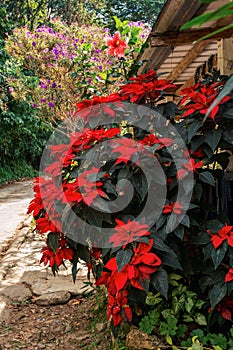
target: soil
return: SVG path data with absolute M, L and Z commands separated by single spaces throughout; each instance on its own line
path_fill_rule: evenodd
M 70 300 L 67 304 L 51 306 L 40 306 L 36 304 L 31 300 L 20 303 L 12 303 L 7 306 L 9 314 L 7 321 L 3 321 L 0 325 L 0 350 L 10 349 L 11 350 L 26 349 L 30 350 L 45 349 L 72 350 L 82 349 L 91 350 L 100 350 L 127 349 L 118 343 L 113 344 L 113 339 L 109 328 L 107 324 L 105 315 L 106 311 L 105 297 L 103 292 L 93 292 L 92 295 L 84 298 L 78 298 Z

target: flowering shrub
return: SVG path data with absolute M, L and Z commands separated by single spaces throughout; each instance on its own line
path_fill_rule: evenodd
M 6 44 L 6 48 L 12 59 L 8 61 L 9 71 L 13 73 L 9 79 L 12 96 L 21 100 L 29 100 L 32 106 L 37 109 L 41 117 L 48 119 L 63 119 L 73 114 L 75 103 L 85 98 L 89 98 L 96 94 L 103 94 L 115 91 L 120 83 L 124 81 L 135 57 L 135 52 L 139 50 L 148 32 L 145 26 L 137 24 L 133 25 L 116 19 L 121 33 L 117 32 L 112 38 L 108 30 L 94 25 L 81 27 L 76 23 L 69 26 L 58 20 L 53 19 L 50 26 L 42 26 L 30 32 L 27 27 L 15 29 L 13 35 L 9 36 Z M 118 55 L 120 51 L 122 58 Z M 124 68 L 122 65 L 124 60 Z
M 123 321 L 137 323 L 139 306 L 145 314 L 145 301 L 149 293 L 158 293 L 164 308 L 174 302 L 175 294 L 170 291 L 175 282 L 171 279 L 178 273 L 185 286 L 186 295 L 195 296 L 197 303 L 195 307 L 204 317 L 189 316 L 185 319 L 185 332 L 175 323 L 180 335 L 164 331 L 164 335 L 175 336 L 180 339 L 199 326 L 212 328 L 219 327 L 227 334 L 232 313 L 233 268 L 232 261 L 233 232 L 232 217 L 225 197 L 224 186 L 228 186 L 224 178 L 228 164 L 229 152 L 233 150 L 232 135 L 232 93 L 222 99 L 206 118 L 206 112 L 224 85 L 223 81 L 200 83 L 183 91 L 179 105 L 165 101 L 164 97 L 174 89 L 174 85 L 156 76 L 155 72 L 151 71 L 146 74 L 131 78 L 117 92 L 104 97 L 96 96 L 78 103 L 73 122 L 78 128 L 65 127 L 60 140 L 49 145 L 46 156 L 52 161 L 44 167 L 44 176 L 35 180 L 35 197 L 29 206 L 29 212 L 33 212 L 38 232 L 47 234 L 47 247 L 43 251 L 42 262 L 49 263 L 55 274 L 64 258 L 73 263 L 72 273 L 75 281 L 78 260 L 83 259 L 96 278 L 96 286 L 104 285 L 108 292 L 108 317 L 116 329 Z M 117 201 L 122 195 L 124 206 L 119 210 L 109 210 L 109 203 Z M 154 157 L 160 166 L 155 165 L 156 177 L 152 170 Z M 191 306 L 184 306 L 189 313 L 193 302 L 187 301 Z M 180 134 L 183 141 L 183 149 L 179 142 Z M 102 205 L 101 210 L 97 203 L 100 197 Z M 87 236 L 85 228 L 88 224 L 89 230 Z M 131 193 L 129 181 L 134 188 Z M 155 220 L 150 220 L 153 215 L 157 216 Z M 141 126 L 148 124 L 148 129 Z M 171 308 L 170 313 L 175 317 Z M 159 213 L 155 210 L 159 206 Z

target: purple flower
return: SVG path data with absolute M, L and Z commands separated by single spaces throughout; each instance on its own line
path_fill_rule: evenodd
M 56 88 L 57 84 L 56 83 L 52 83 L 51 87 L 54 88 Z
M 37 108 L 37 104 L 35 102 L 32 106 L 33 108 Z
M 34 46 L 36 46 L 36 42 L 32 42 L 32 46 L 36 47 Z
M 41 82 L 40 87 L 40 88 L 45 89 L 47 89 L 47 85 L 43 82 Z
M 46 99 L 41 99 L 40 101 L 41 103 L 45 103 L 46 101 Z
M 14 89 L 13 87 L 9 87 L 9 93 L 13 93 Z
M 53 103 L 52 102 L 48 102 L 48 106 L 52 108 L 54 108 L 55 107 Z

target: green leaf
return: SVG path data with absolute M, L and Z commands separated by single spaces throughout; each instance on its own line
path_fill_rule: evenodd
M 174 234 L 179 238 L 182 240 L 184 236 L 184 226 L 180 225 L 174 230 Z
M 135 174 L 132 178 L 132 184 L 133 184 L 141 199 L 141 201 L 145 201 L 144 200 L 148 192 L 148 184 L 146 178 L 143 174 Z
M 214 345 L 213 348 L 215 350 L 223 350 L 220 346 L 216 345 Z
M 228 119 L 233 119 L 233 108 L 230 108 L 230 109 L 226 111 L 223 115 L 223 117 L 227 118 Z
M 199 244 L 197 245 L 208 244 L 210 241 L 210 237 L 208 233 L 206 232 L 202 232 L 200 233 L 195 237 L 191 240 L 191 244 Z
M 217 220 L 211 220 L 207 222 L 207 227 L 211 232 L 212 233 L 216 233 L 224 226 L 223 223 Z
M 116 255 L 116 261 L 118 269 L 118 272 L 120 272 L 125 265 L 130 261 L 133 254 L 132 250 L 130 249 L 127 249 L 123 250 L 119 250 Z
M 210 146 L 213 152 L 214 152 L 218 145 L 221 138 L 222 132 L 221 130 L 208 130 L 205 135 L 205 139 L 206 143 Z
M 170 253 L 160 252 L 158 254 L 159 257 L 161 258 L 163 265 L 173 267 L 171 268 L 176 268 L 180 270 L 183 270 L 181 265 L 177 257 L 177 256 L 172 249 L 170 249 Z
M 215 180 L 213 176 L 210 172 L 206 171 L 203 172 L 199 174 L 199 179 L 205 183 L 206 183 L 212 186 L 215 186 Z
M 195 121 L 189 125 L 188 132 L 188 142 L 189 144 L 192 139 L 196 134 L 199 129 L 202 125 L 202 122 L 200 121 Z
M 58 243 L 58 233 L 55 233 L 51 232 L 48 234 L 47 241 L 48 245 L 53 249 L 54 253 L 56 253 L 58 249 L 59 244 Z
M 200 4 L 201 3 L 209 4 L 215 1 L 219 1 L 217 0 L 199 0 Z
M 230 2 L 221 7 L 216 9 L 216 10 L 206 13 L 203 14 L 194 18 L 183 25 L 180 29 L 183 30 L 194 26 L 198 26 L 200 27 L 207 22 L 216 20 L 229 15 L 233 14 L 233 10 L 231 9 L 233 6 L 231 2 Z
M 216 305 L 223 299 L 227 292 L 227 285 L 225 284 L 222 285 L 222 283 L 220 284 L 214 285 L 212 289 L 211 290 L 209 295 L 210 299 L 211 308 L 215 308 Z
M 223 137 L 224 141 L 228 142 L 229 144 L 233 145 L 233 130 L 226 130 L 225 132 L 224 130 Z
M 170 345 L 172 345 L 173 344 L 172 339 L 169 335 L 166 335 L 166 342 Z
M 187 227 L 190 227 L 190 219 L 188 215 L 184 215 L 184 216 L 181 223 L 183 223 L 181 224 Z
M 214 35 L 218 34 L 224 31 L 233 27 L 233 24 L 229 24 L 229 25 L 219 28 L 219 29 L 212 32 L 202 37 L 197 40 L 195 41 L 197 42 L 201 42 L 199 41 L 205 40 L 213 36 Z
M 214 265 L 216 271 L 217 268 L 221 263 L 224 258 L 228 248 L 228 245 L 226 241 L 224 241 L 220 248 L 216 249 L 214 249 L 211 253 L 211 255 Z
M 200 313 L 195 313 L 194 315 L 194 319 L 197 324 L 200 325 L 206 326 L 207 324 L 207 323 L 206 319 L 204 315 Z
M 190 313 L 190 312 L 192 309 L 194 305 L 194 300 L 191 298 L 187 298 L 186 302 L 185 303 L 185 308 L 188 313 Z
M 151 282 L 152 284 L 157 291 L 166 298 L 167 298 L 168 290 L 168 277 L 167 273 L 164 269 L 160 268 L 152 275 Z

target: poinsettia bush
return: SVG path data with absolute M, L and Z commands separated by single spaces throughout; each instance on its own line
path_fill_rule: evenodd
M 44 25 L 31 31 L 26 27 L 15 29 L 12 35 L 8 36 L 6 43 L 6 49 L 10 56 L 7 65 L 9 74 L 8 81 L 11 88 L 11 93 L 14 98 L 21 101 L 28 101 L 43 119 L 62 120 L 73 114 L 75 110 L 75 102 L 91 97 L 96 94 L 108 94 L 116 90 L 125 79 L 127 74 L 133 65 L 134 60 L 142 46 L 148 33 L 148 28 L 141 23 L 128 23 L 128 21 L 122 22 L 115 17 L 117 32 L 112 36 L 109 30 L 93 25 L 81 25 L 74 23 L 69 26 L 58 19 L 53 19 L 48 26 Z
M 194 329 L 201 328 L 206 332 L 219 330 L 227 336 L 232 322 L 233 294 L 233 223 L 228 204 L 229 184 L 226 179 L 229 156 L 233 149 L 233 93 L 217 101 L 215 107 L 208 111 L 224 86 L 224 78 L 217 75 L 212 79 L 183 90 L 179 103 L 166 102 L 165 97 L 173 92 L 175 88 L 173 84 L 156 76 L 153 70 L 146 74 L 131 78 L 116 92 L 104 97 L 98 96 L 77 103 L 77 109 L 70 124 L 66 125 L 48 148 L 45 159 L 49 160 L 35 184 L 35 194 L 28 211 L 33 213 L 38 232 L 46 236 L 48 246 L 43 249 L 41 262 L 50 265 L 55 274 L 66 259 L 72 262 L 72 274 L 75 281 L 78 261 L 83 260 L 96 279 L 96 286 L 105 286 L 108 294 L 107 316 L 116 331 L 122 322 L 145 325 L 144 317 L 154 316 L 150 333 L 160 330 L 161 334 L 174 338 L 175 342 L 188 337 Z M 108 210 L 110 202 L 115 202 L 122 196 L 127 204 L 119 210 Z M 158 299 L 148 307 L 148 299 L 151 295 Z M 158 164 L 155 178 L 151 169 L 153 164 Z M 101 197 L 102 209 L 96 204 Z M 146 214 L 139 216 L 146 207 Z M 155 222 L 150 218 L 157 214 Z M 131 194 L 129 182 L 134 190 Z M 157 202 L 160 210 L 155 209 Z M 181 187 L 183 195 L 179 196 Z

